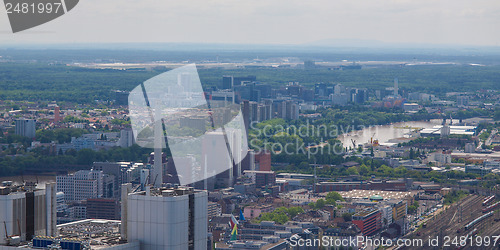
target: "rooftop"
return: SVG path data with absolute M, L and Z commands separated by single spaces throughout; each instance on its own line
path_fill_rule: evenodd
M 381 198 L 385 200 L 395 199 L 399 200 L 411 195 L 413 193 L 409 192 L 388 191 L 374 190 L 359 190 L 355 189 L 347 192 L 346 191 L 342 191 L 338 192 L 343 198 L 358 199 L 366 199 L 371 198 L 375 196 L 379 196 Z

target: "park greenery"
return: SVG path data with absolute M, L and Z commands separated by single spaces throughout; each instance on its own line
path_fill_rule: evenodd
M 280 207 L 269 213 L 264 213 L 260 215 L 260 216 L 257 220 L 258 222 L 265 221 L 273 221 L 279 224 L 283 224 L 287 222 L 291 219 L 292 219 L 299 214 L 304 213 L 304 210 L 300 207 Z
M 336 202 L 339 201 L 344 201 L 344 200 L 341 195 L 337 192 L 333 191 L 334 192 L 330 192 L 326 195 L 325 199 L 319 199 L 315 202 L 312 202 L 307 205 L 312 209 L 316 210 L 318 209 L 322 209 L 325 205 L 329 205 L 336 206 Z

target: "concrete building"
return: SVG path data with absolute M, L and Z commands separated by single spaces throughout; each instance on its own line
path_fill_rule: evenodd
M 130 147 L 134 144 L 134 140 L 133 131 L 130 129 L 125 129 L 120 131 L 120 138 L 117 144 L 118 144 L 118 146 L 123 148 Z
M 232 89 L 234 85 L 234 80 L 233 76 L 223 76 L 222 81 L 222 89 Z
M 122 195 L 122 211 L 126 209 L 126 213 L 122 213 L 122 220 L 125 224 L 123 228 L 122 238 L 130 242 L 140 241 L 140 249 L 146 250 L 155 249 L 190 249 L 203 250 L 207 249 L 207 233 L 208 229 L 207 210 L 208 197 L 207 192 L 203 191 L 195 190 L 189 187 L 180 187 L 175 189 L 159 188 L 152 188 L 148 185 L 145 191 Z
M 352 218 L 353 225 L 354 224 L 358 226 L 358 227 L 362 232 L 364 236 L 368 236 L 372 235 L 378 231 L 381 227 L 382 226 L 381 219 L 381 211 L 376 209 L 370 208 L 363 210 L 354 214 Z
M 36 133 L 36 120 L 32 119 L 19 119 L 15 121 L 15 134 L 31 138 L 34 138 Z
M 47 183 L 44 189 L 37 189 L 33 186 L 4 186 L 0 187 L 0 225 L 0 245 L 8 245 L 15 241 L 29 241 L 36 235 L 52 236 L 57 233 L 56 226 L 56 188 L 54 183 Z
M 267 185 L 271 185 L 271 186 L 276 184 L 276 175 L 274 171 L 255 171 L 248 170 L 244 171 L 245 175 L 250 177 L 253 180 L 255 180 L 255 186 L 258 187 L 262 187 Z
M 474 153 L 476 148 L 475 144 L 473 143 L 467 143 L 465 146 L 465 153 Z
M 90 219 L 98 219 L 119 220 L 120 218 L 120 202 L 116 199 L 111 199 L 95 198 L 93 199 L 88 199 L 86 203 L 86 217 Z
M 57 192 L 64 192 L 64 197 L 67 202 L 71 202 L 89 199 L 90 198 L 98 198 L 103 196 L 104 190 L 104 182 L 103 184 L 104 175 L 102 171 L 90 170 L 81 170 L 73 174 L 67 175 L 59 175 L 56 177 L 57 185 Z

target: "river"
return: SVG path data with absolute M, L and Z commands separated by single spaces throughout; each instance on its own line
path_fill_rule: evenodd
M 420 121 L 400 122 L 387 125 L 382 125 L 367 127 L 362 130 L 355 131 L 347 134 L 340 135 L 338 138 L 343 144 L 345 148 L 346 147 L 352 146 L 351 139 L 355 141 L 356 145 L 370 143 L 371 139 L 378 140 L 381 145 L 390 145 L 395 144 L 388 142 L 393 139 L 408 137 L 410 133 L 414 130 L 418 128 L 432 128 L 437 125 L 442 125 L 442 119 L 434 119 L 429 121 Z M 459 122 L 458 120 L 453 120 L 454 125 Z

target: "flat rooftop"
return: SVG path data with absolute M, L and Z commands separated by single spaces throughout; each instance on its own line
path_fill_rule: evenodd
M 390 200 L 392 199 L 399 200 L 403 199 L 408 196 L 412 195 L 412 192 L 404 192 L 392 191 L 370 190 L 361 190 L 353 189 L 355 190 L 347 191 L 341 191 L 337 192 L 344 198 L 351 199 L 368 199 L 373 196 L 377 195 L 381 196 L 384 200 Z

